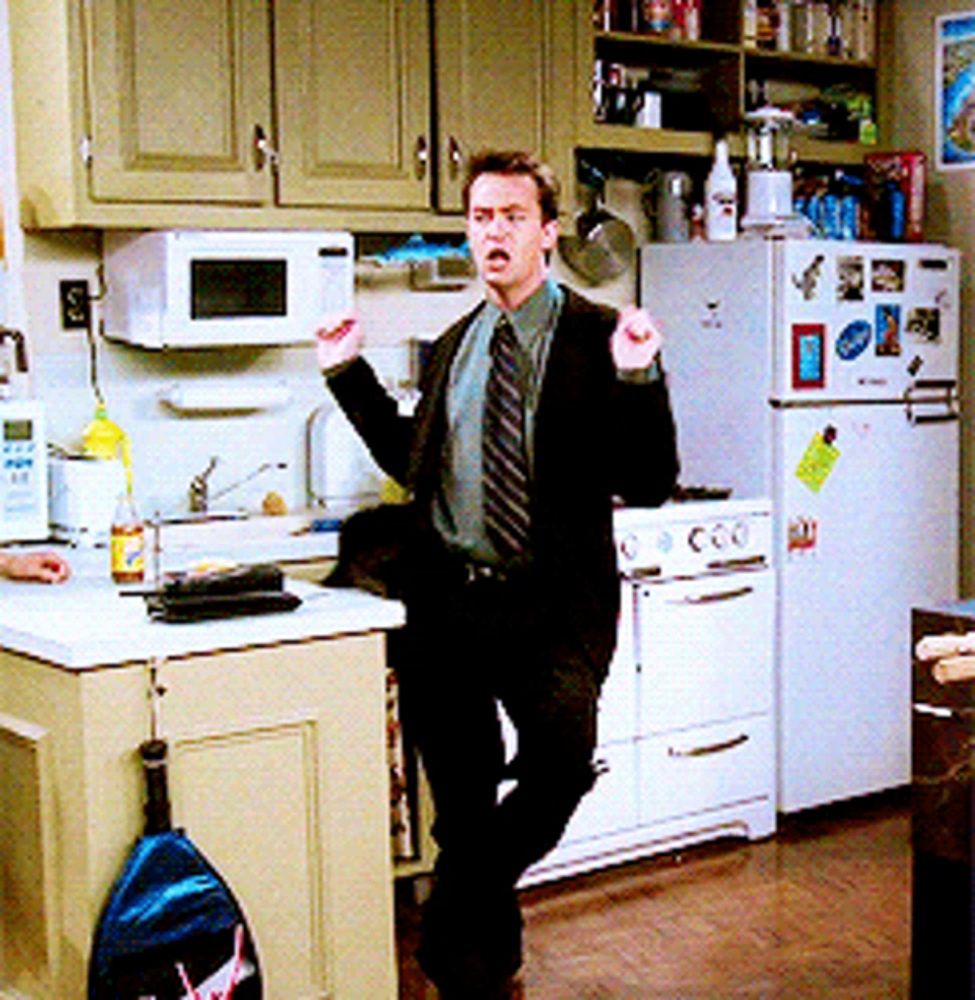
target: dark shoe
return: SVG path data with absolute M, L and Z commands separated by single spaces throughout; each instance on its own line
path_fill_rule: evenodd
M 455 989 L 449 986 L 445 988 L 438 986 L 440 1000 L 524 1000 L 524 994 L 520 977 L 510 977 L 501 982 L 483 984 L 476 986 L 469 984 L 459 986 Z
M 421 969 L 438 987 L 443 997 L 453 1000 L 498 1000 L 511 996 L 511 983 L 522 963 L 522 918 L 513 889 L 472 908 L 467 900 L 457 903 L 441 890 L 435 888 L 424 911 L 422 940 L 416 954 Z

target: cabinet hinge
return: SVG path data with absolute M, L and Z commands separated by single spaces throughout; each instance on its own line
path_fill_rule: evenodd
M 92 142 L 91 137 L 87 135 L 83 135 L 80 139 L 78 145 L 79 154 L 85 166 L 90 166 L 92 159 Z

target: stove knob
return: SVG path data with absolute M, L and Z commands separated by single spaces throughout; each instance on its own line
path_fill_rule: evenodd
M 729 540 L 729 533 L 727 527 L 723 524 L 719 523 L 714 528 L 712 532 L 711 539 L 713 546 L 719 550 L 724 549 L 728 546 Z
M 691 529 L 688 538 L 688 543 L 691 549 L 695 552 L 701 552 L 707 546 L 708 542 L 707 531 L 703 526 L 698 526 Z
M 731 537 L 734 544 L 739 547 L 745 547 L 749 540 L 749 527 L 746 521 L 739 521 L 734 526 Z
M 626 559 L 631 561 L 635 559 L 639 551 L 639 544 L 636 534 L 630 533 L 621 538 L 619 542 L 619 550 L 621 555 Z

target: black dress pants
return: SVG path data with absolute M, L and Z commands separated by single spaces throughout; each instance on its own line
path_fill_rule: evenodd
M 406 737 L 419 749 L 432 793 L 436 815 L 433 832 L 439 848 L 435 884 L 426 912 L 421 960 L 437 982 L 466 974 L 503 977 L 515 972 L 521 960 L 521 922 L 513 888 L 525 869 L 555 846 L 582 796 L 592 787 L 597 697 L 602 676 L 552 597 L 528 574 L 510 579 L 470 580 L 462 573 L 431 576 L 429 586 L 407 602 L 407 625 L 399 637 L 395 659 L 400 685 L 402 720 Z M 518 739 L 517 759 L 506 764 L 497 707 L 499 701 L 514 724 Z M 513 788 L 498 802 L 498 783 L 505 777 L 514 777 Z

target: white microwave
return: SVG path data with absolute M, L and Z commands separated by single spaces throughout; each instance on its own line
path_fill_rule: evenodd
M 106 231 L 104 241 L 105 282 L 104 333 L 108 338 L 150 349 L 310 343 L 324 313 L 347 313 L 353 308 L 354 244 L 352 235 L 344 232 L 180 230 L 138 232 Z

